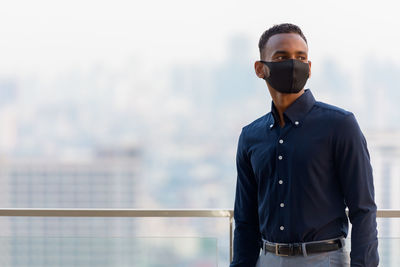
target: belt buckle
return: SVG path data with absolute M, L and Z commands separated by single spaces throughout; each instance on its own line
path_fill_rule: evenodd
M 275 244 L 275 254 L 279 256 L 289 256 L 290 254 L 284 254 L 279 252 L 279 245 L 281 244 Z M 289 244 L 289 248 L 290 248 L 291 244 Z M 290 253 L 291 249 L 289 249 L 289 253 Z

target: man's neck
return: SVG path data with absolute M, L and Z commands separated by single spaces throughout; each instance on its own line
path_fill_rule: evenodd
M 304 89 L 297 93 L 284 94 L 277 91 L 275 89 L 269 88 L 270 93 L 275 106 L 278 112 L 279 116 L 279 122 L 281 127 L 284 127 L 285 123 L 283 115 L 284 111 L 299 97 L 304 93 Z

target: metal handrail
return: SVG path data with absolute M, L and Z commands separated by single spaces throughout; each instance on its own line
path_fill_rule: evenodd
M 233 210 L 229 209 L 164 209 L 160 210 L 154 209 L 82 209 L 78 208 L 74 209 L 65 209 L 61 208 L 57 209 L 45 208 L 0 208 L 0 216 L 18 216 L 41 217 L 225 217 L 229 219 L 230 253 L 230 262 L 232 261 L 233 253 Z M 400 210 L 386 209 L 379 209 L 377 212 L 377 218 L 400 218 Z
M 91 209 L 73 208 L 75 209 L 63 208 L 54 209 L 50 208 L 0 208 L 0 216 L 22 216 L 45 217 L 233 217 L 233 210 L 225 209 L 164 209 L 160 210 L 154 209 L 97 209 L 95 208 Z

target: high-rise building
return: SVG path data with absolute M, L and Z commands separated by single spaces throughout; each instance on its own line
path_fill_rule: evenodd
M 139 151 L 135 148 L 123 148 L 119 149 L 99 149 L 93 158 L 77 161 L 66 161 L 54 159 L 1 159 L 0 164 L 0 179 L 2 187 L 1 206 L 15 208 L 134 208 L 136 200 L 143 190 L 138 175 L 141 166 Z M 2 232 L 4 245 L 2 255 L 10 255 L 8 260 L 9 266 L 84 266 L 110 266 L 115 255 L 114 250 L 121 250 L 118 246 L 119 242 L 110 242 L 110 236 L 131 235 L 136 230 L 132 220 L 109 218 L 51 218 L 13 217 L 4 219 Z M 95 251 L 97 255 L 84 259 L 84 255 L 91 255 L 89 251 Z M 58 263 L 51 261 L 58 259 Z
M 378 209 L 400 209 L 400 196 L 398 193 L 400 186 L 400 131 L 371 131 L 366 133 L 369 149 L 371 156 L 371 162 L 373 169 L 375 189 L 375 197 Z M 400 249 L 398 239 L 394 238 L 400 236 L 400 229 L 398 220 L 389 218 L 378 219 L 378 235 L 380 239 L 379 245 L 381 253 L 386 253 L 380 256 L 382 266 L 398 266 L 399 262 L 396 252 Z

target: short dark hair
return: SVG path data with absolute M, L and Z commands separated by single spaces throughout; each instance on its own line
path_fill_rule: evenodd
M 286 33 L 296 33 L 300 35 L 304 40 L 307 45 L 307 40 L 300 28 L 296 25 L 288 23 L 281 23 L 283 24 L 278 24 L 273 26 L 267 30 L 261 35 L 258 46 L 260 52 L 260 56 L 262 55 L 262 51 L 270 37 L 277 34 Z

